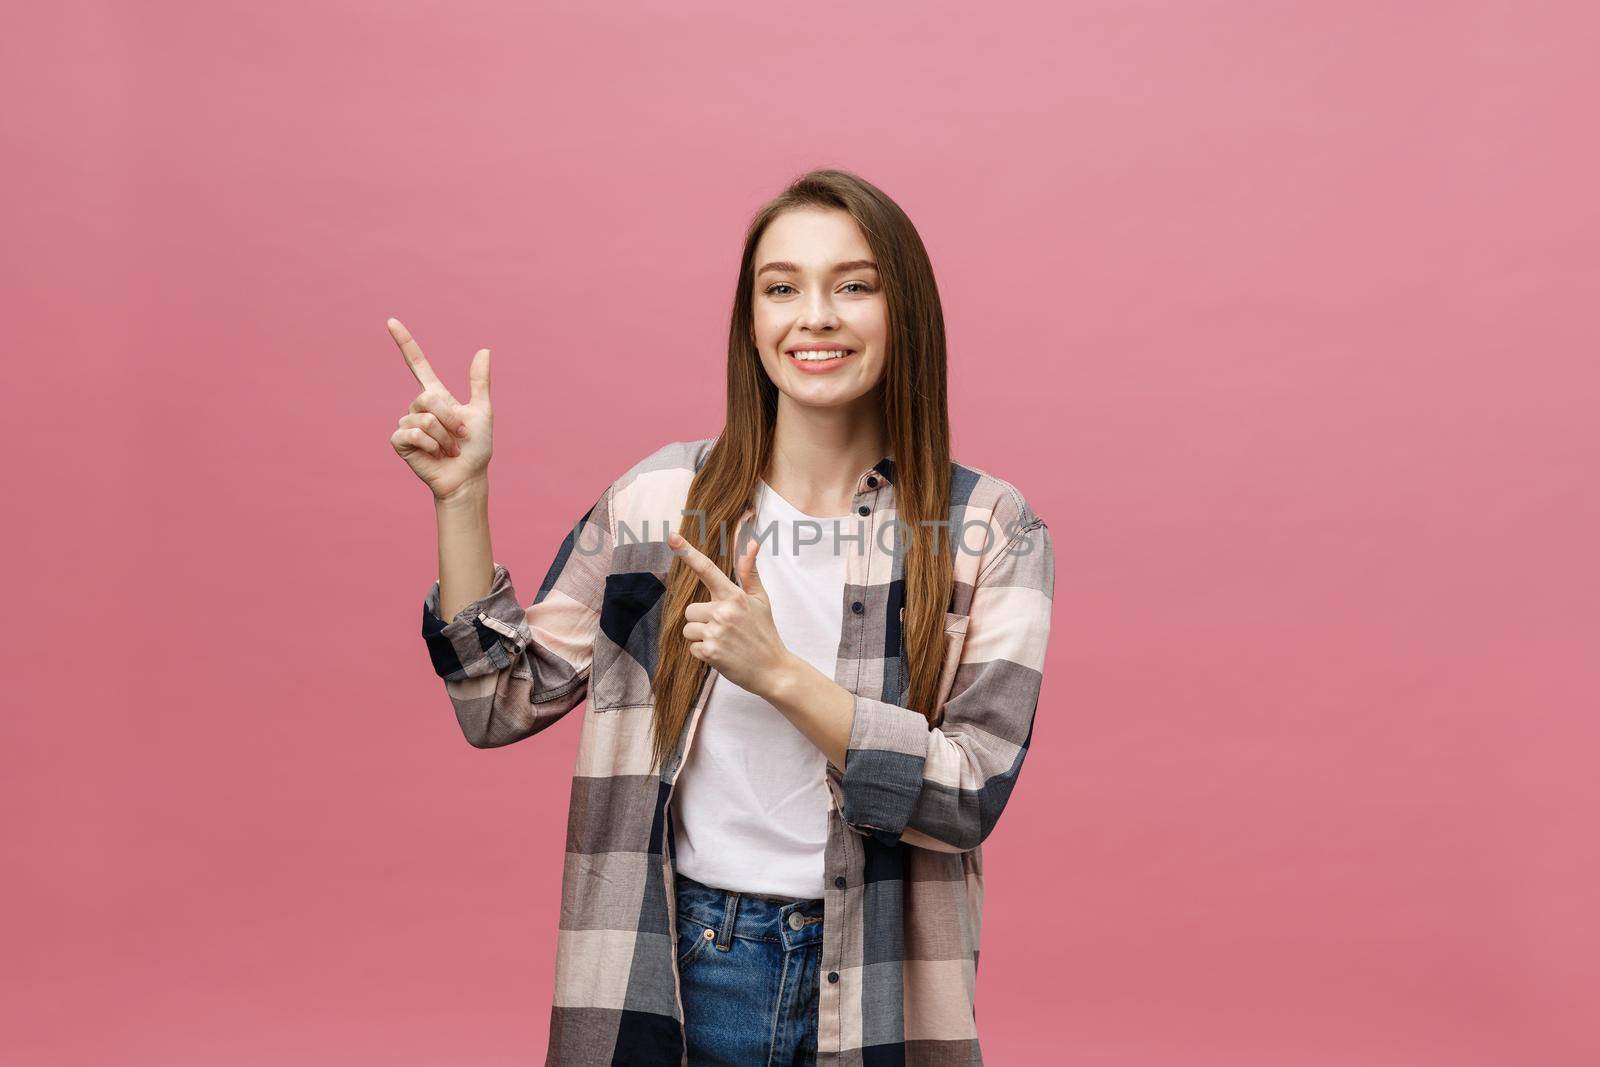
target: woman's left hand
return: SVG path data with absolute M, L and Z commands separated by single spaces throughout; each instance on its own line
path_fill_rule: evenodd
M 689 653 L 709 663 L 721 675 L 752 694 L 762 696 L 780 681 L 793 656 L 780 638 L 773 620 L 769 597 L 761 583 L 756 562 L 760 541 L 753 537 L 735 565 L 741 584 L 736 584 L 705 555 L 673 531 L 668 536 L 669 545 L 682 556 L 710 590 L 711 600 L 691 603 L 685 610 L 684 636 L 690 641 Z

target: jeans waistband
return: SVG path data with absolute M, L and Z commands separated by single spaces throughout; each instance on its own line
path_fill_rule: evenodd
M 731 937 L 780 942 L 786 950 L 822 942 L 824 899 L 788 899 L 749 894 L 707 886 L 678 872 L 675 877 L 677 888 L 677 906 L 680 915 L 717 932 L 717 942 L 726 945 Z

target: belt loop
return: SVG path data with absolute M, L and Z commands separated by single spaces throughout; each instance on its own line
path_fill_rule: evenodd
M 736 921 L 736 917 L 740 895 L 739 891 L 728 891 L 725 902 L 723 923 L 716 944 L 719 949 L 726 951 L 730 949 Z

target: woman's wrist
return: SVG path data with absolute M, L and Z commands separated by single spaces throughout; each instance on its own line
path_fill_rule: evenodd
M 438 509 L 478 508 L 488 500 L 488 485 L 486 473 L 470 479 L 445 496 L 435 496 L 435 504 Z
M 797 694 L 805 687 L 808 673 L 814 674 L 819 673 L 812 665 L 792 652 L 787 652 L 782 664 L 775 670 L 769 672 L 762 687 L 764 691 L 756 694 L 781 709 L 784 705 L 792 702 Z

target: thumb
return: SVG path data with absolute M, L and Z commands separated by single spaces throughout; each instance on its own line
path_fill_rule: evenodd
M 766 600 L 765 591 L 760 579 L 757 563 L 760 542 L 757 538 L 752 538 L 738 561 L 737 568 L 741 586 L 746 593 L 753 596 L 760 596 Z
M 476 406 L 482 401 L 484 407 L 488 405 L 490 386 L 490 350 L 485 348 L 477 351 L 474 356 L 469 368 L 470 394 L 470 402 Z

